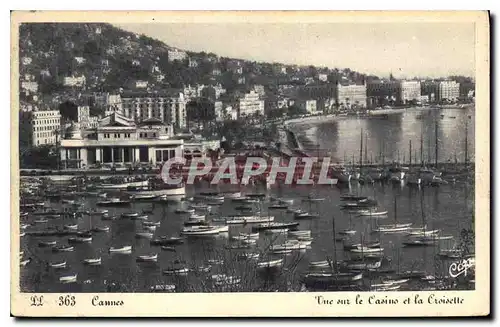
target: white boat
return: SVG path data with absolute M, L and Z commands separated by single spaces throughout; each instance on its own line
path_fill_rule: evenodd
M 241 224 L 262 223 L 266 223 L 273 222 L 274 220 L 274 216 L 260 216 L 250 215 L 246 216 L 240 215 L 242 216 L 234 216 L 220 217 L 222 218 L 215 220 L 217 221 L 221 221 L 226 223 L 227 224 Z
M 397 285 L 406 283 L 410 280 L 406 278 L 402 278 L 404 279 L 399 279 L 393 280 L 391 279 L 383 280 L 382 283 L 388 285 Z
M 145 200 L 153 200 L 160 196 L 156 194 L 150 194 L 146 193 L 142 194 L 143 193 L 139 193 L 137 194 L 133 194 L 131 197 L 132 200 L 138 200 L 136 201 Z
M 60 245 L 52 248 L 53 251 L 56 252 L 70 252 L 74 251 L 74 247 L 71 245 Z
M 336 272 L 311 272 L 313 273 L 308 273 L 304 276 L 304 280 L 308 283 L 319 283 L 336 284 L 334 285 L 342 284 L 346 284 L 357 281 L 361 280 L 363 276 L 363 272 L 348 272 L 344 273 Z
M 353 257 L 373 256 L 374 255 L 383 255 L 384 251 L 384 248 L 371 248 L 363 247 L 361 248 L 356 248 L 349 250 L 349 251 Z
M 275 200 L 278 202 L 289 205 L 291 205 L 295 202 L 294 201 L 293 199 L 283 198 L 276 198 Z
M 135 235 L 136 238 L 141 238 L 152 239 L 153 237 L 153 233 L 147 232 L 137 232 Z
M 48 221 L 48 219 L 42 218 L 40 219 L 34 220 L 34 223 L 47 223 Z
M 240 233 L 239 235 L 246 238 L 253 239 L 258 239 L 259 237 L 259 233 Z
M 142 262 L 156 262 L 158 257 L 158 254 L 154 254 L 150 255 L 142 255 L 138 256 L 136 260 Z
M 113 190 L 125 190 L 131 187 L 147 187 L 150 181 L 146 180 L 141 180 L 143 181 L 134 181 L 119 183 L 105 183 L 98 185 L 96 185 L 96 188 L 100 189 Z
M 29 263 L 31 262 L 31 258 L 28 258 L 28 259 L 20 261 L 20 266 L 25 266 Z
M 181 232 L 182 235 L 191 236 L 199 236 L 212 235 L 216 235 L 220 233 L 219 229 L 215 227 L 211 226 L 192 226 L 188 227 L 185 227 Z
M 57 243 L 57 241 L 41 241 L 37 244 L 41 247 L 48 247 L 55 246 Z
M 68 240 L 69 243 L 88 243 L 92 242 L 92 237 L 70 237 Z
M 362 212 L 358 213 L 358 216 L 386 216 L 388 213 L 388 211 L 364 211 L 366 212 Z
M 231 199 L 232 200 L 238 198 L 242 197 L 241 196 L 241 192 L 226 192 L 228 193 L 224 193 L 224 197 L 227 199 Z
M 411 231 L 406 235 L 411 236 L 431 236 L 439 233 L 441 231 L 439 230 L 420 230 L 416 231 Z
M 84 259 L 83 262 L 84 264 L 89 265 L 100 265 L 101 263 L 101 259 L 100 257 L 98 258 L 94 258 Z
M 148 219 L 148 215 L 146 215 L 142 214 L 144 215 L 139 215 L 134 217 L 130 217 L 130 219 L 135 220 L 146 220 Z
M 264 230 L 264 233 L 267 234 L 284 234 L 289 233 L 289 229 L 288 228 L 284 228 L 282 229 L 270 229 Z
M 103 226 L 101 227 L 97 226 L 93 228 L 92 231 L 97 232 L 109 232 L 110 228 L 109 226 Z
M 354 270 L 356 270 L 377 269 L 381 267 L 381 264 L 382 260 L 370 261 L 372 260 L 365 260 L 361 261 L 351 261 L 346 263 L 345 265 L 347 269 Z
M 404 232 L 409 230 L 412 224 L 413 223 L 404 223 L 402 224 L 382 225 L 378 226 L 378 227 L 373 229 L 373 231 L 378 232 L 388 233 L 395 232 Z
M 78 229 L 78 224 L 66 224 L 68 225 L 64 225 L 64 227 L 65 229 L 76 230 Z
M 205 220 L 206 216 L 207 215 L 198 214 L 194 213 L 190 215 L 189 219 L 192 220 Z
M 240 197 L 235 197 L 231 199 L 234 202 L 242 202 L 250 199 L 249 197 L 245 196 L 238 196 Z
M 306 219 L 319 218 L 319 215 L 315 213 L 311 213 L 303 211 L 304 212 L 295 213 L 294 216 L 295 219 Z
M 263 261 L 257 262 L 257 268 L 268 268 L 281 267 L 283 264 L 284 259 L 282 258 L 278 259 Z
M 160 284 L 152 286 L 151 285 L 151 289 L 152 291 L 161 292 L 166 292 L 173 291 L 177 288 L 176 287 L 174 284 Z
M 132 252 L 132 246 L 124 246 L 120 248 L 117 248 L 111 247 L 109 250 L 110 253 L 119 253 L 128 254 Z
M 30 225 L 28 224 L 21 224 L 20 227 L 20 229 L 27 229 L 25 228 L 30 227 Z
M 163 270 L 163 274 L 170 275 L 186 275 L 189 271 L 189 269 L 185 267 L 181 268 L 173 268 L 165 270 Z
M 49 263 L 49 267 L 56 269 L 63 268 L 65 268 L 67 263 L 65 262 L 67 261 L 61 261 L 63 262 L 59 262 Z
M 59 279 L 60 282 L 63 283 L 72 283 L 77 281 L 77 274 L 72 275 L 62 276 Z
M 309 230 L 298 230 L 294 231 L 289 231 L 288 234 L 290 236 L 298 237 L 301 236 L 309 236 L 311 235 L 311 231 Z

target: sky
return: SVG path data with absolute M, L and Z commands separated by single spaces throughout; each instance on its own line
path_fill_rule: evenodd
M 427 22 L 421 23 L 316 23 L 307 24 L 287 23 L 188 23 L 115 24 L 120 28 L 133 32 L 146 35 L 160 40 L 171 46 L 186 50 L 212 52 L 220 56 L 266 62 L 278 62 L 286 64 L 325 66 L 331 68 L 349 68 L 358 72 L 387 77 L 392 72 L 396 78 L 427 77 L 444 77 L 452 75 L 460 75 L 473 76 L 475 69 L 474 60 L 475 32 L 473 23 L 462 23 Z

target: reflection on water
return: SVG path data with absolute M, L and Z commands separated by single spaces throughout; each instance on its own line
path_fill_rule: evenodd
M 412 144 L 412 162 L 420 162 L 421 156 L 425 162 L 435 162 L 436 154 L 436 130 L 437 132 L 438 162 L 445 162 L 465 162 L 465 130 L 467 129 L 467 139 L 469 161 L 474 161 L 474 137 L 475 129 L 474 108 L 470 109 L 452 109 L 409 111 L 378 118 L 342 118 L 313 126 L 305 124 L 297 126 L 297 130 L 302 131 L 313 143 L 317 143 L 321 149 L 324 149 L 340 162 L 351 162 L 353 157 L 356 163 L 360 158 L 361 132 L 364 136 L 363 142 L 367 141 L 365 162 L 381 162 L 383 157 L 388 162 L 397 161 L 408 163 L 410 158 L 410 140 Z M 363 156 L 365 156 L 365 145 L 363 145 Z

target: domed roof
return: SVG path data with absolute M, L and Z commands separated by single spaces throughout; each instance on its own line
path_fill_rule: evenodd
M 81 130 L 75 124 L 71 124 L 66 130 L 66 138 L 69 139 L 82 139 L 81 132 Z

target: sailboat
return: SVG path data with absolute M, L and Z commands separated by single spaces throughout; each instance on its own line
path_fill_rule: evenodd
M 318 287 L 325 288 L 334 287 L 338 287 L 350 284 L 363 278 L 363 272 L 339 272 L 338 264 L 336 254 L 336 243 L 335 236 L 336 238 L 335 227 L 335 219 L 336 218 L 332 217 L 333 235 L 333 262 L 330 262 L 330 270 L 314 272 L 315 271 L 306 273 L 303 277 L 303 281 L 307 287 L 317 288 Z M 323 264 L 322 262 L 319 263 Z
M 353 230 L 352 227 L 352 216 L 353 215 L 349 214 L 349 228 L 347 229 L 342 230 L 338 232 L 339 235 L 344 236 L 348 236 L 356 234 L 356 230 Z
M 412 223 L 397 223 L 397 201 L 395 196 L 394 201 L 394 218 L 395 222 L 394 224 L 386 225 L 379 225 L 376 229 L 375 227 L 374 232 L 390 233 L 394 233 L 403 232 L 409 230 Z

